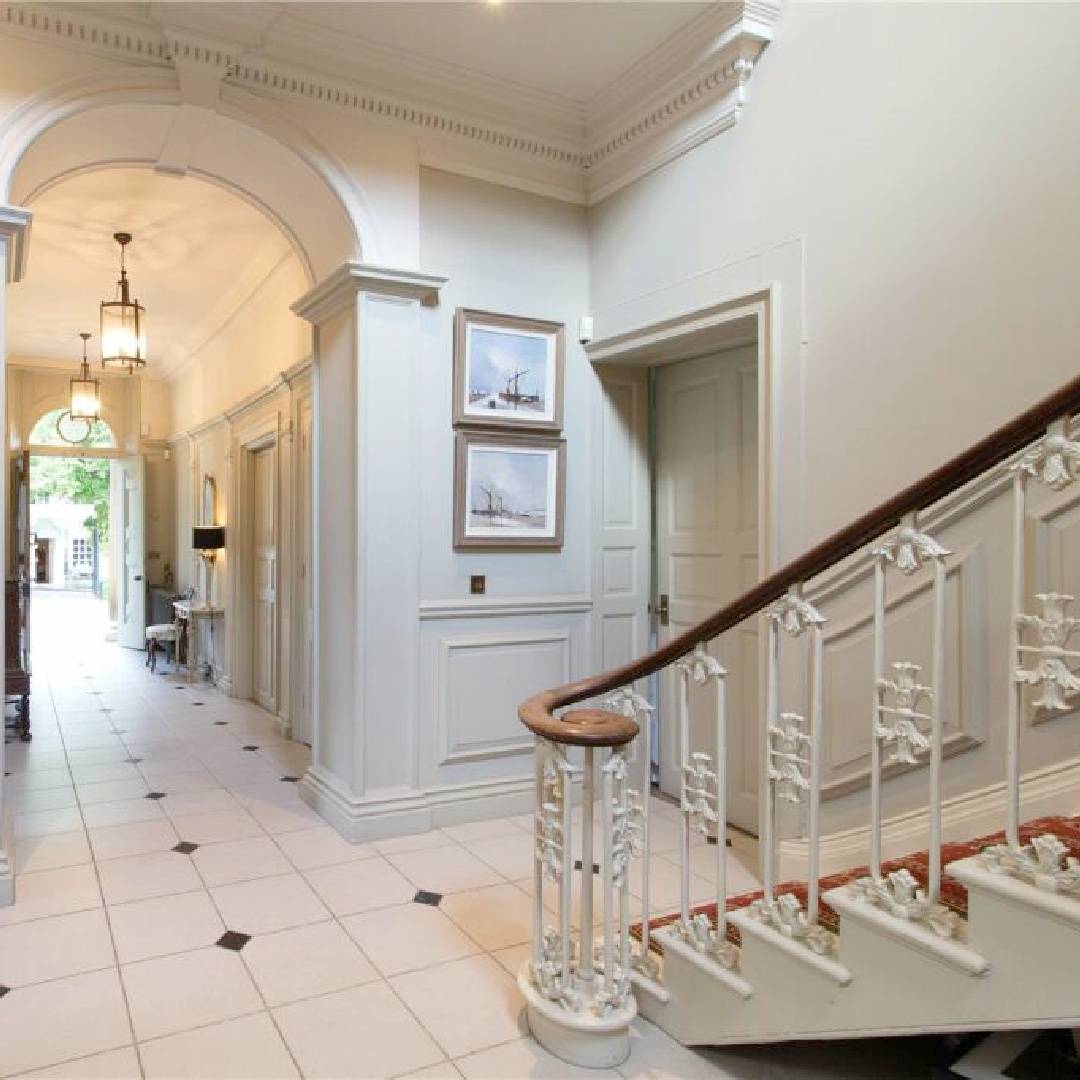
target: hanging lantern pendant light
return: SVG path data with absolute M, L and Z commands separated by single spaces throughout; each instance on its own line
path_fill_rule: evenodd
M 70 379 L 70 415 L 73 420 L 93 422 L 100 418 L 100 394 L 99 381 L 92 378 L 87 357 L 87 343 L 91 335 L 83 331 L 80 335 L 83 343 L 83 355 L 78 375 Z
M 145 310 L 137 301 L 131 299 L 125 263 L 125 249 L 132 239 L 131 233 L 117 232 L 113 237 L 120 246 L 120 276 L 117 286 L 118 299 L 101 302 L 101 361 L 104 368 L 126 369 L 129 374 L 146 365 Z

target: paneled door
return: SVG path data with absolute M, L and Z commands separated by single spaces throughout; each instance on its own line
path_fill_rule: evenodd
M 656 583 L 654 607 L 659 609 L 658 642 L 663 644 L 687 630 L 751 587 L 758 579 L 758 432 L 757 347 L 751 346 L 659 367 L 656 385 Z M 733 824 L 752 832 L 757 828 L 757 741 L 759 725 L 759 676 L 757 622 L 753 619 L 710 646 L 728 672 L 728 817 Z M 667 794 L 678 796 L 681 781 L 678 741 L 678 679 L 670 668 L 661 678 L 658 703 L 660 738 L 660 785 Z M 691 685 L 691 750 L 715 753 L 714 692 Z
M 115 547 L 118 641 L 124 648 L 145 649 L 147 591 L 145 577 L 145 466 L 141 455 L 113 460 L 111 467 L 111 494 L 113 541 Z
M 254 700 L 268 711 L 276 712 L 276 661 L 277 551 L 275 510 L 276 448 L 270 447 L 254 453 L 251 460 L 252 474 L 253 571 L 252 594 L 253 605 L 252 622 L 252 687 Z

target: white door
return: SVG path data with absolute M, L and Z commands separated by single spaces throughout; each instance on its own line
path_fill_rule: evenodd
M 656 391 L 657 458 L 656 467 L 657 597 L 669 612 L 657 629 L 660 645 L 686 631 L 758 582 L 758 495 L 757 348 L 750 346 L 659 368 Z M 757 810 L 758 655 L 757 620 L 750 620 L 709 646 L 728 670 L 728 819 L 737 826 L 756 832 Z M 678 681 L 675 672 L 666 672 L 660 681 L 659 706 L 661 789 L 674 796 L 679 792 L 681 758 L 678 743 Z M 691 686 L 690 750 L 715 754 L 715 722 L 712 690 Z
M 117 567 L 115 578 L 118 640 L 122 646 L 140 650 L 145 648 L 147 590 L 145 579 L 145 474 L 143 458 L 136 456 L 112 461 L 111 469 L 113 521 L 112 525 Z
M 276 713 L 276 654 L 277 553 L 275 519 L 275 449 L 269 448 L 252 454 L 253 532 L 253 575 L 252 590 L 253 606 L 252 629 L 253 662 L 252 666 L 254 699 L 265 709 Z
M 312 741 L 312 707 L 314 632 L 313 591 L 313 547 L 312 494 L 314 477 L 313 472 L 313 410 L 309 407 L 302 407 L 300 412 L 297 508 L 299 515 L 296 537 L 296 557 L 298 592 L 297 608 L 299 612 L 299 654 L 297 667 L 298 707 L 293 718 L 293 739 L 310 745 Z

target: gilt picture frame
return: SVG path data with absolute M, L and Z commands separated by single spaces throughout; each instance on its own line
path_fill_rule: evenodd
M 558 432 L 562 430 L 565 353 L 565 324 L 461 308 L 455 313 L 453 425 L 477 427 Z
M 454 501 L 454 549 L 557 549 L 563 546 L 565 501 L 566 441 L 558 437 L 461 430 L 456 434 Z

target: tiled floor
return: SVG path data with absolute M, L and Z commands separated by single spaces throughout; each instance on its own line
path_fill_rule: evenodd
M 141 656 L 101 642 L 101 625 L 76 633 L 55 596 L 36 599 L 33 743 L 6 745 L 7 790 L 16 832 L 17 904 L 0 912 L 0 1038 L 0 1076 L 115 1077 L 558 1077 L 586 1075 L 549 1056 L 525 1033 L 514 977 L 530 935 L 528 818 L 476 823 L 371 845 L 348 845 L 301 802 L 291 778 L 303 773 L 309 752 L 279 737 L 261 709 L 144 669 Z M 645 1022 L 639 1022 L 623 1077 L 921 1076 L 897 1045 L 848 1049 L 787 1047 L 694 1053 Z M 656 890 L 671 890 L 674 861 L 657 869 Z

